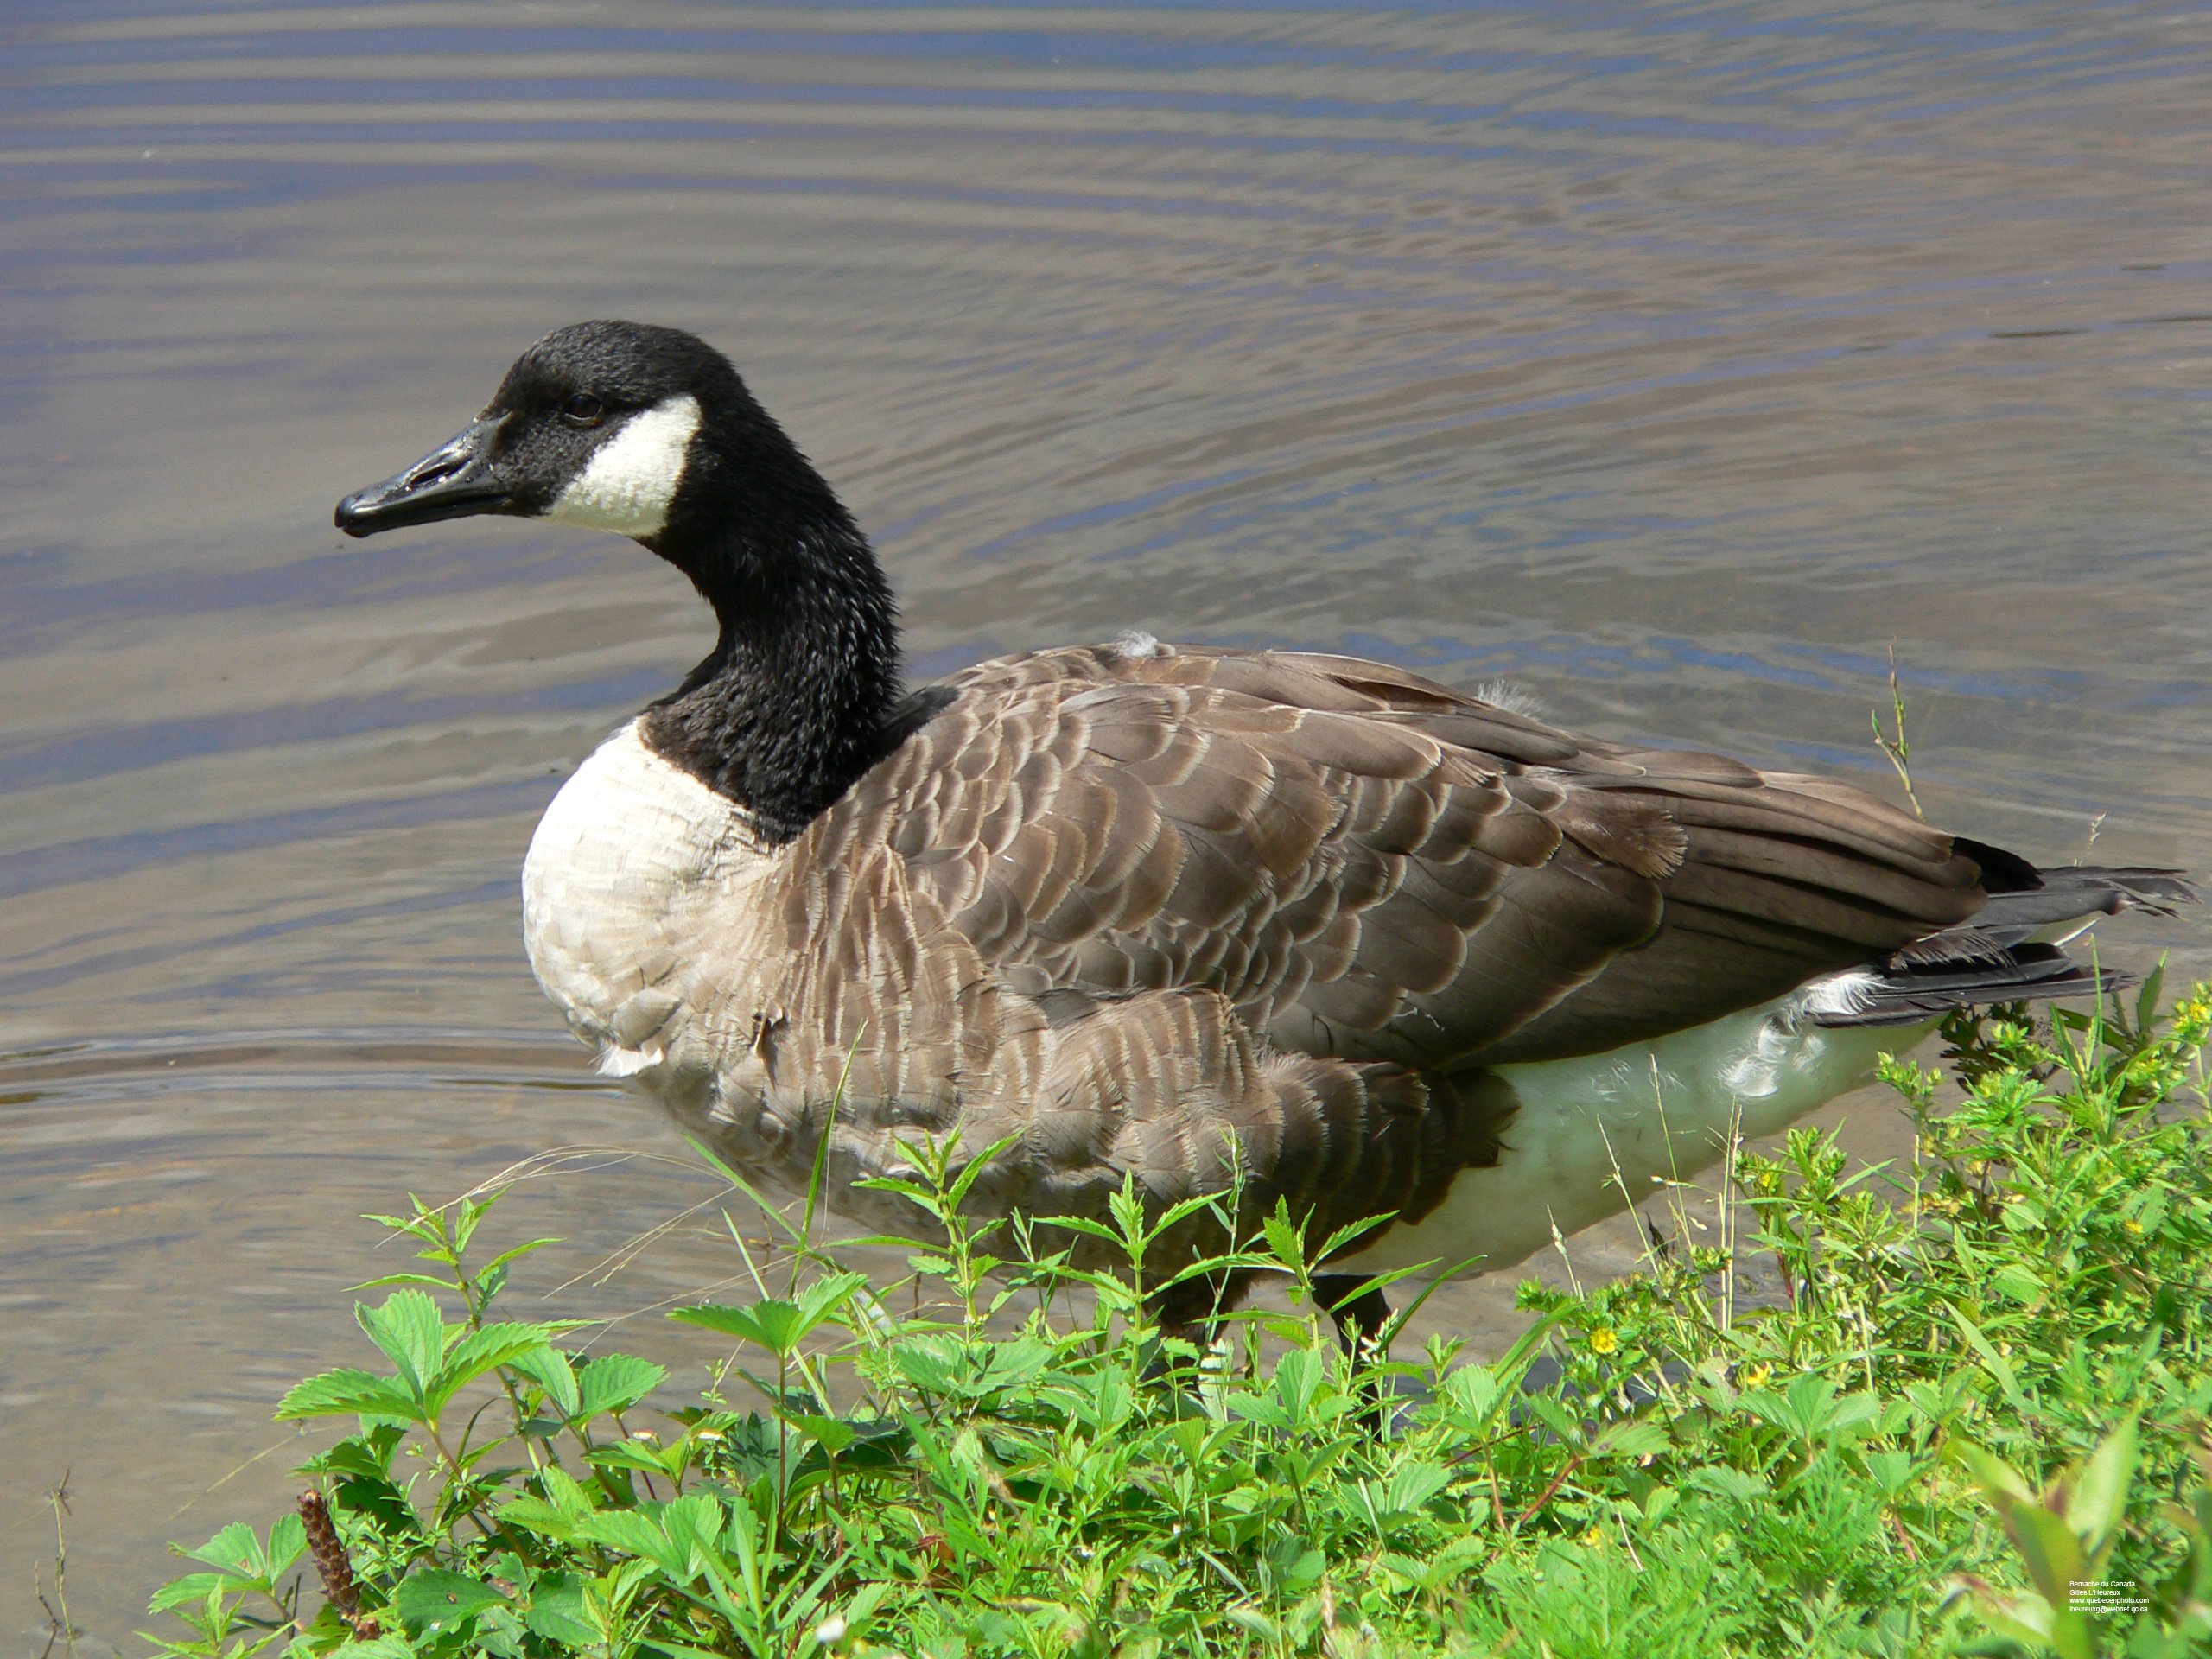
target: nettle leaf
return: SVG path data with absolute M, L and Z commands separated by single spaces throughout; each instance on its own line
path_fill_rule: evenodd
M 205 1602 L 213 1596 L 245 1592 L 255 1587 L 252 1580 L 219 1572 L 207 1572 L 184 1575 L 162 1586 L 149 1599 L 148 1611 L 159 1614 L 181 1606 Z
M 357 1304 L 357 1320 L 403 1376 L 418 1393 L 424 1392 L 444 1357 L 446 1336 L 443 1320 L 435 1300 L 421 1289 L 404 1288 L 395 1291 L 380 1307 L 373 1309 Z
M 454 1345 L 426 1392 L 426 1405 L 435 1417 L 462 1387 L 499 1366 L 547 1346 L 548 1332 L 542 1325 L 516 1323 L 488 1325 L 468 1333 Z
M 189 1553 L 189 1557 L 251 1580 L 265 1575 L 267 1559 L 251 1527 L 244 1522 L 233 1522 L 223 1528 L 206 1543 Z
M 689 1582 L 689 1549 L 673 1545 L 664 1532 L 650 1517 L 634 1511 L 620 1510 L 596 1514 L 582 1519 L 575 1526 L 578 1537 L 621 1551 L 649 1563 L 667 1577 L 680 1582 Z
M 858 1430 L 842 1420 L 800 1413 L 790 1418 L 791 1426 L 818 1441 L 833 1455 L 849 1447 L 858 1437 Z
M 284 1572 L 305 1550 L 307 1544 L 305 1528 L 301 1516 L 295 1513 L 286 1513 L 270 1527 L 266 1554 L 268 1571 L 272 1579 Z
M 1743 1503 L 1751 1503 L 1770 1491 L 1770 1483 L 1763 1477 L 1724 1465 L 1711 1465 L 1690 1470 L 1683 1478 L 1683 1485 Z
M 598 1644 L 601 1634 L 589 1620 L 582 1586 L 573 1574 L 559 1573 L 543 1576 L 532 1589 L 524 1623 L 531 1632 L 568 1648 L 584 1649 Z
M 635 1405 L 667 1377 L 665 1368 L 633 1356 L 614 1354 L 592 1360 L 579 1374 L 580 1406 L 577 1415 L 587 1419 L 608 1412 L 620 1412 Z
M 494 1587 L 466 1575 L 443 1569 L 431 1568 L 417 1572 L 401 1583 L 392 1604 L 395 1612 L 411 1635 L 457 1631 L 468 1620 L 487 1608 L 505 1605 L 506 1599 Z
M 1451 1484 L 1451 1471 L 1433 1463 L 1413 1462 L 1400 1465 L 1391 1472 L 1385 1490 L 1384 1502 L 1388 1510 L 1411 1513 L 1421 1510 Z
M 668 1539 L 671 1558 L 680 1554 L 685 1561 L 684 1577 L 693 1576 L 696 1563 L 713 1554 L 728 1514 L 718 1498 L 705 1493 L 691 1493 L 673 1500 L 662 1510 L 658 1519 Z
M 582 1396 L 575 1370 L 568 1356 L 548 1344 L 518 1356 L 507 1362 L 513 1370 L 538 1385 L 549 1401 L 564 1418 L 575 1418 L 582 1409 Z
M 971 1342 L 954 1334 L 931 1334 L 900 1341 L 890 1351 L 893 1364 L 907 1382 L 924 1392 L 959 1399 L 979 1399 L 1027 1384 L 1051 1363 L 1052 1347 L 1030 1337 L 1002 1341 Z
M 1649 1421 L 1620 1423 L 1611 1428 L 1599 1438 L 1592 1450 L 1611 1455 L 1639 1458 L 1666 1451 L 1672 1442 L 1664 1426 Z
M 365 1640 L 347 1641 L 335 1651 L 345 1659 L 414 1659 L 414 1651 L 405 1638 L 397 1634 L 387 1633 Z
M 559 1468 L 549 1466 L 535 1477 L 543 1497 L 519 1496 L 501 1507 L 497 1513 L 500 1519 L 541 1535 L 564 1541 L 573 1539 L 575 1522 L 594 1511 L 593 1493 Z
M 280 1402 L 274 1416 L 279 1421 L 321 1416 L 353 1414 L 402 1417 L 413 1421 L 423 1421 L 423 1411 L 414 1393 L 397 1380 L 350 1368 L 341 1368 L 308 1379 L 295 1386 Z
M 559 1468 L 548 1466 L 538 1477 L 545 1498 L 563 1515 L 572 1519 L 591 1513 L 596 1506 L 594 1492 Z
M 498 1509 L 495 1518 L 504 1524 L 519 1527 L 528 1532 L 561 1542 L 571 1541 L 575 1535 L 574 1517 L 543 1499 L 524 1496 L 512 1499 Z
M 901 1376 L 912 1386 L 927 1393 L 947 1395 L 955 1392 L 963 1377 L 963 1344 L 957 1338 L 925 1336 L 897 1343 L 890 1355 Z
M 802 1312 L 798 1304 L 781 1299 L 765 1299 L 748 1306 L 702 1305 L 673 1310 L 667 1317 L 753 1344 L 780 1357 L 786 1357 L 804 1329 Z
M 674 1478 L 686 1459 L 686 1452 L 682 1441 L 664 1448 L 653 1441 L 634 1439 L 610 1440 L 593 1446 L 587 1454 L 588 1460 L 597 1469 L 630 1469 L 657 1477 Z

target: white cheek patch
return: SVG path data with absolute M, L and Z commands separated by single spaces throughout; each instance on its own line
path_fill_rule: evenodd
M 584 470 L 569 482 L 543 517 L 551 520 L 635 537 L 650 537 L 661 531 L 684 472 L 690 442 L 700 426 L 701 410 L 697 400 L 689 394 L 672 397 L 632 416 L 595 449 Z

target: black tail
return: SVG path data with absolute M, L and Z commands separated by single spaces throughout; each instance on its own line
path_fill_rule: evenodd
M 2043 935 L 2072 936 L 2069 923 L 2085 927 L 2096 918 L 2139 908 L 2163 917 L 2197 898 L 2195 887 L 2180 872 L 2170 869 L 2068 867 L 2037 871 L 2014 855 L 1961 839 L 1958 847 L 1983 862 L 1991 898 L 1970 923 L 1916 941 L 1859 973 L 1841 976 L 1817 993 L 1805 1016 L 1814 1024 L 1834 1027 L 1918 1023 L 1961 1007 L 1994 1002 L 2101 995 L 2130 983 L 2128 976 L 2079 962 Z

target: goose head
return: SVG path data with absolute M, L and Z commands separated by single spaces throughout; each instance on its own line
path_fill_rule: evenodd
M 823 515 L 828 488 L 750 393 L 728 359 L 697 336 L 673 328 L 621 321 L 594 321 L 562 327 L 534 343 L 513 363 L 490 403 L 465 429 L 406 469 L 346 497 L 335 509 L 336 527 L 354 537 L 481 513 L 537 518 L 627 535 L 688 569 L 687 544 L 752 528 L 757 539 L 772 538 L 780 522 Z
M 686 574 L 714 608 L 720 628 L 715 652 L 645 715 L 647 738 L 665 756 L 753 810 L 772 834 L 788 836 L 834 799 L 902 733 L 894 604 L 870 547 L 828 484 L 751 394 L 729 361 L 707 342 L 681 330 L 628 321 L 595 321 L 557 329 L 524 350 L 474 421 L 416 463 L 339 502 L 335 526 L 354 537 L 482 513 L 541 518 L 620 533 L 638 541 Z

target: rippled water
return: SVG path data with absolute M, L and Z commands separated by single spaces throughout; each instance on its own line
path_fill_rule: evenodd
M 531 983 L 518 944 L 515 870 L 537 810 L 597 737 L 702 652 L 709 629 L 681 581 L 628 544 L 542 526 L 467 523 L 354 546 L 327 528 L 334 498 L 418 454 L 481 402 L 518 346 L 558 321 L 613 313 L 690 325 L 726 346 L 872 528 L 904 595 L 916 669 L 1117 631 L 1371 652 L 1463 683 L 1510 676 L 1567 721 L 1885 779 L 1866 731 L 1894 641 L 1930 810 L 2041 857 L 2105 856 L 2212 864 L 2212 561 L 2206 553 L 2212 16 L 2202 8 L 1972 3 L 1463 6 L 1401 10 L 654 4 L 142 5 L 16 0 L 0 18 L 0 1625 L 39 1648 L 32 1574 L 54 1543 L 41 1494 L 71 1471 L 70 1602 L 92 1646 L 128 1642 L 167 1539 L 281 1502 L 294 1447 L 266 1415 L 287 1381 L 359 1351 L 341 1287 L 395 1263 L 354 1217 L 566 1144 L 682 1150 L 650 1116 L 592 1079 Z M 708 1192 L 662 1164 L 590 1160 L 528 1190 L 514 1225 L 567 1235 L 531 1287 L 551 1287 Z M 729 1269 L 708 1240 L 679 1233 L 584 1300 L 632 1311 Z M 2107 953 L 2212 963 L 2199 922 L 2115 928 Z M 1493 1340 L 1511 1321 L 1501 1287 L 1440 1296 L 1430 1323 Z M 1850 1133 L 1878 1147 L 1895 1116 L 1864 1102 Z M 1622 1258 L 1618 1227 L 1586 1243 L 1593 1268 Z

